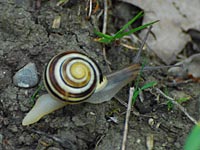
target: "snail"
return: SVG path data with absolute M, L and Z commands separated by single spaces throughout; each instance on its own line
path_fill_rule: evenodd
M 60 53 L 52 58 L 47 65 L 43 74 L 44 84 L 47 90 L 48 94 L 45 94 L 39 97 L 31 110 L 27 114 L 23 120 L 21 125 L 29 125 L 37 122 L 44 116 L 52 112 L 69 104 L 76 104 L 84 102 L 95 104 L 103 103 L 112 99 L 119 90 L 129 83 L 134 80 L 140 71 L 156 70 L 157 69 L 172 67 L 172 66 L 162 66 L 152 67 L 146 66 L 144 67 L 139 64 L 140 55 L 148 35 L 152 27 L 150 26 L 147 33 L 144 38 L 137 54 L 132 65 L 120 70 L 104 76 L 101 71 L 100 67 L 98 65 L 95 60 L 80 52 L 74 51 L 69 51 Z M 172 65 L 175 67 L 181 67 L 178 65 Z
M 80 103 L 85 102 L 96 104 L 111 100 L 120 89 L 135 79 L 140 70 L 140 64 L 136 63 L 128 67 L 110 74 L 104 76 L 102 73 L 100 68 L 97 63 L 93 59 L 82 53 L 75 51 L 69 51 L 60 53 L 51 59 L 48 64 L 44 72 L 43 76 L 44 84 L 49 94 L 45 94 L 39 97 L 32 109 L 28 113 L 22 121 L 22 125 L 29 125 L 34 123 L 40 120 L 44 116 L 52 112 L 69 104 L 76 104 Z

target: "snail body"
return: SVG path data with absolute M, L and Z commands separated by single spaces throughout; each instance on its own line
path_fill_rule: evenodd
M 44 80 L 44 84 L 48 92 L 49 93 L 44 95 L 40 96 L 33 107 L 23 120 L 21 124 L 26 125 L 32 124 L 40 120 L 44 116 L 58 109 L 63 107 L 68 104 L 77 104 L 82 102 L 86 102 L 96 104 L 111 100 L 118 91 L 127 84 L 134 80 L 138 73 L 140 69 L 140 64 L 134 64 L 126 68 L 110 74 L 103 76 L 102 72 L 96 62 L 91 58 L 82 53 L 73 51 L 67 51 L 59 54 L 52 58 L 45 69 L 43 78 Z

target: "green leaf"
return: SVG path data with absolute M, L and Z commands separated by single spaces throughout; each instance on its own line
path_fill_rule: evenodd
M 135 32 L 143 29 L 146 28 L 151 25 L 159 21 L 154 21 L 138 27 L 131 30 L 127 32 L 124 32 L 130 25 L 138 19 L 143 16 L 144 12 L 142 11 L 140 12 L 132 19 L 127 23 L 116 33 L 112 36 L 106 34 L 102 34 L 104 33 L 98 31 L 94 31 L 96 35 L 97 34 L 100 38 L 96 41 L 100 42 L 105 43 L 107 44 L 112 42 L 117 39 L 121 38 L 126 35 L 129 35 Z
M 125 30 L 134 22 L 138 19 L 143 16 L 144 12 L 143 14 L 143 11 L 140 12 L 132 19 L 119 30 L 114 36 L 115 38 L 119 36 L 120 34 L 121 36 L 121 33 Z
M 155 21 L 154 21 L 146 24 L 133 29 L 127 32 L 122 33 L 117 36 L 114 37 L 116 38 L 120 38 L 124 36 L 129 35 L 137 31 L 144 29 L 153 24 L 159 21 L 159 20 Z
M 191 132 L 188 137 L 187 136 L 186 142 L 184 146 L 184 150 L 200 150 L 200 123 L 198 123 L 198 124 L 194 126 Z
M 103 34 L 103 33 L 98 31 L 94 31 L 94 33 L 98 35 L 100 37 L 101 37 L 109 39 L 113 39 L 113 37 L 109 35 L 105 34 Z
M 138 96 L 140 91 L 136 89 L 133 94 L 132 100 L 133 100 L 132 106 L 136 100 Z
M 107 44 L 112 42 L 114 40 L 105 38 L 101 38 L 96 41 Z
M 174 105 L 170 100 L 168 101 L 167 102 L 167 108 L 169 112 L 174 106 Z
M 187 101 L 192 97 L 188 96 L 187 97 L 183 97 L 176 100 L 177 102 L 181 104 L 182 103 Z
M 133 105 L 136 100 L 140 92 L 145 89 L 155 86 L 157 83 L 157 82 L 152 81 L 154 82 L 150 82 L 146 84 L 143 86 L 141 87 L 143 88 L 136 88 L 133 94 L 132 101 L 133 99 Z
M 98 42 L 107 43 L 109 43 L 113 41 L 114 39 L 112 38 L 114 37 L 106 34 L 103 34 L 103 33 L 95 30 L 94 33 L 97 34 L 100 38 L 99 37 Z
M 154 86 L 158 83 L 154 81 L 152 82 L 150 82 L 144 85 L 141 89 L 142 90 L 143 90 Z
M 39 92 L 43 89 L 44 89 L 44 85 L 42 84 L 38 86 L 38 87 L 33 94 L 30 99 L 30 104 L 32 104 L 33 105 L 35 100 L 38 95 Z

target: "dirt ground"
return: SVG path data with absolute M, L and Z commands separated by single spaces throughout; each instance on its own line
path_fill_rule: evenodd
M 102 51 L 103 46 L 99 43 L 94 41 L 95 36 L 94 29 L 102 29 L 102 15 L 98 20 L 98 16 L 103 8 L 103 2 L 100 1 L 100 9 L 88 20 L 86 17 L 88 12 L 84 9 L 88 6 L 86 0 L 80 1 L 70 1 L 63 6 L 55 6 L 58 1 L 54 0 L 48 1 L 42 0 L 41 6 L 35 7 L 35 2 L 19 0 L 0 0 L 0 149 L 5 150 L 100 150 L 119 150 L 121 146 L 123 133 L 126 107 L 119 103 L 114 97 L 112 101 L 96 105 L 85 103 L 77 105 L 69 105 L 51 114 L 46 116 L 37 123 L 29 126 L 22 126 L 22 120 L 33 104 L 29 99 L 42 82 L 42 74 L 46 64 L 52 56 L 62 51 L 71 50 L 75 50 L 83 52 L 95 59 L 104 73 L 109 73 Z M 144 102 L 137 101 L 130 118 L 127 142 L 127 150 L 143 150 L 147 149 L 146 143 L 148 138 L 153 136 L 154 146 L 154 150 L 182 150 L 184 142 L 191 128 L 194 124 L 175 106 L 168 110 L 167 100 L 151 89 L 144 92 Z M 198 120 L 200 111 L 200 84 L 192 82 L 185 84 L 172 85 L 167 74 L 167 70 L 160 70 L 144 73 L 141 85 L 149 81 L 158 81 L 157 87 L 168 93 L 168 95 L 174 97 L 181 94 L 191 96 L 190 100 L 182 104 L 187 110 L 189 114 Z M 25 89 L 17 87 L 13 84 L 13 75 L 21 68 L 30 62 L 35 63 L 37 68 L 40 82 L 36 87 Z M 112 70 L 117 70 L 131 64 L 135 53 L 117 44 L 106 46 L 108 59 L 111 63 Z M 113 33 L 134 16 L 136 12 L 131 12 L 132 9 L 127 8 L 125 12 L 117 10 L 117 4 L 113 4 L 109 11 L 108 29 L 109 33 Z M 158 58 L 150 56 L 146 50 L 143 55 L 149 64 L 159 64 Z M 118 97 L 127 103 L 129 85 L 118 93 Z M 61 24 L 60 28 L 52 29 L 52 22 L 56 16 L 61 16 Z M 112 117 L 117 118 L 117 122 L 109 121 Z M 46 90 L 41 90 L 39 94 L 46 93 Z

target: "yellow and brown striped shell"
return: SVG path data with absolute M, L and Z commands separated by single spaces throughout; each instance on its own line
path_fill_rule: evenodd
M 106 81 L 107 80 L 103 81 L 103 77 L 102 73 L 100 69 L 94 60 L 91 58 L 82 53 L 73 51 L 68 51 L 70 52 L 64 52 L 57 55 L 51 59 L 46 68 L 44 74 L 44 83 L 47 90 L 55 99 L 70 103 L 78 103 L 83 101 L 92 95 L 97 89 L 104 81 L 106 85 Z

